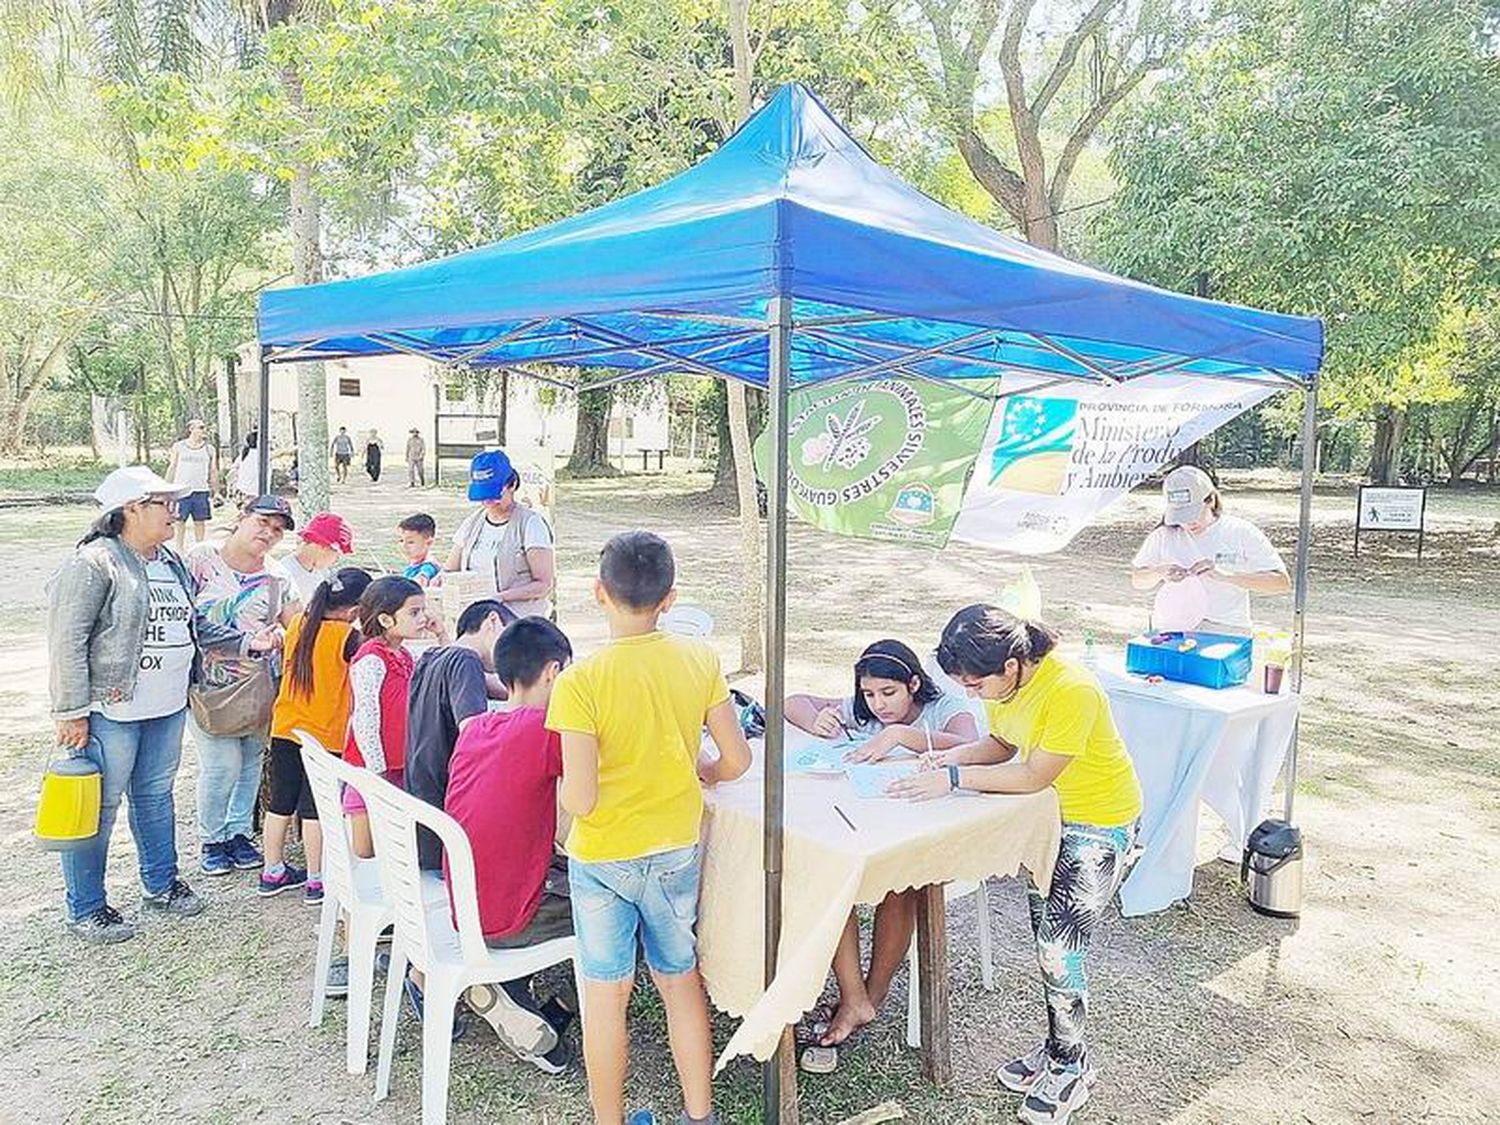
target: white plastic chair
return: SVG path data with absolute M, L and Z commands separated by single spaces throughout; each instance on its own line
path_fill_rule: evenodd
M 315 737 L 300 729 L 293 733 L 301 744 L 301 755 L 323 831 L 323 868 L 324 896 L 321 909 L 309 1027 L 320 1027 L 324 1012 L 333 945 L 340 912 L 347 918 L 349 974 L 346 1068 L 349 1074 L 364 1074 L 367 1068 L 376 951 L 379 934 L 394 920 L 394 911 L 385 898 L 375 861 L 356 857 L 349 843 L 347 823 L 341 806 L 339 782 L 353 780 L 360 789 L 369 773 L 350 766 L 324 748 Z
M 676 605 L 660 616 L 658 627 L 662 632 L 685 637 L 706 638 L 713 634 L 715 627 L 714 618 L 704 609 L 689 605 Z
M 399 1013 L 408 964 L 425 974 L 422 1034 L 422 1123 L 430 1125 L 445 1123 L 451 1054 L 451 1021 L 455 1005 L 468 986 L 481 983 L 497 985 L 572 959 L 581 1008 L 584 990 L 571 935 L 511 951 L 486 947 L 480 926 L 472 849 L 466 833 L 450 815 L 404 792 L 382 779 L 369 774 L 361 792 L 367 805 L 382 884 L 395 907 L 395 932 L 383 1006 L 375 1100 L 387 1098 Z M 439 901 L 426 893 L 417 855 L 416 828 L 419 823 L 439 837 L 446 856 L 454 906 L 452 916 L 446 894 Z
M 944 887 L 945 904 L 971 894 L 976 894 L 977 932 L 982 984 L 986 991 L 995 991 L 992 946 L 992 933 L 986 880 L 976 882 L 962 881 L 946 883 Z M 909 1047 L 920 1048 L 921 1043 L 917 940 L 914 932 L 908 952 L 908 1001 L 906 1038 Z

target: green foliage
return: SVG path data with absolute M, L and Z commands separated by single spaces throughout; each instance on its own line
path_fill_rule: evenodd
M 1123 185 L 1115 206 L 1094 225 L 1100 254 L 1110 266 L 1172 288 L 1206 290 L 1215 298 L 1324 317 L 1328 332 L 1326 401 L 1348 416 L 1452 398 L 1451 380 L 1438 365 L 1413 361 L 1437 328 L 1445 305 L 1494 274 L 1500 233 L 1500 138 L 1494 114 L 1500 79 L 1495 57 L 1481 50 L 1485 11 L 1467 0 L 1408 0 L 1379 6 L 1342 0 L 1238 0 L 1222 7 L 1211 39 L 1115 125 L 1112 162 Z

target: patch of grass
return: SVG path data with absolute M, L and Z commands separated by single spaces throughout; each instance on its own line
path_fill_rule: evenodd
M 0 467 L 0 496 L 55 495 L 92 492 L 113 466 L 90 460 L 76 460 L 42 464 L 14 464 Z

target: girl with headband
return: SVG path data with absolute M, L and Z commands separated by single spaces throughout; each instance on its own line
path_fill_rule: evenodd
M 977 722 L 966 698 L 943 691 L 924 670 L 918 655 L 905 643 L 885 638 L 868 646 L 855 661 L 853 695 L 840 699 L 798 694 L 786 699 L 786 717 L 791 724 L 825 739 L 848 738 L 858 744 L 845 756 L 849 761 L 876 762 L 903 747 L 922 755 L 944 751 L 977 739 Z M 891 979 L 906 957 L 913 932 L 917 891 L 889 893 L 876 908 L 869 971 L 862 970 L 858 918 L 851 911 L 832 962 L 840 996 L 836 1010 L 815 1015 L 802 1045 L 801 1062 L 805 1070 L 826 1073 L 838 1064 L 834 1048 L 874 1020 L 887 996 Z

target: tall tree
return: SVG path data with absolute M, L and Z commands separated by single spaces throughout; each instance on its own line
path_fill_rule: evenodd
M 1500 60 L 1485 47 L 1486 8 L 1470 0 L 1404 0 L 1379 6 L 1335 0 L 1239 0 L 1222 8 L 1213 36 L 1117 123 L 1112 161 L 1123 185 L 1112 209 L 1094 225 L 1100 252 L 1112 267 L 1171 287 L 1190 288 L 1205 281 L 1217 298 L 1323 317 L 1327 331 L 1325 402 L 1346 417 L 1375 421 L 1372 473 L 1376 480 L 1392 480 L 1399 470 L 1408 410 L 1415 405 L 1449 400 L 1453 387 L 1441 365 L 1418 361 L 1452 298 L 1493 282 L 1500 234 L 1500 137 L 1493 109 L 1500 99 Z
M 741 668 L 747 672 L 764 668 L 764 571 L 747 389 L 745 384 L 735 379 L 726 383 L 728 424 L 731 441 L 740 529 L 742 574 L 740 609 Z M 755 57 L 751 47 L 749 18 L 750 0 L 727 0 L 734 80 L 734 108 L 736 124 L 743 124 L 751 114 Z
M 1059 251 L 1059 219 L 1077 163 L 1105 120 L 1150 74 L 1180 53 L 1192 25 L 1191 4 L 1176 0 L 1089 0 L 1052 6 L 1037 14 L 1035 0 L 917 0 L 936 47 L 936 68 L 920 81 L 931 110 L 955 143 L 973 176 L 1004 210 L 1031 244 Z M 1003 112 L 989 113 L 986 67 L 994 57 L 1004 89 Z

